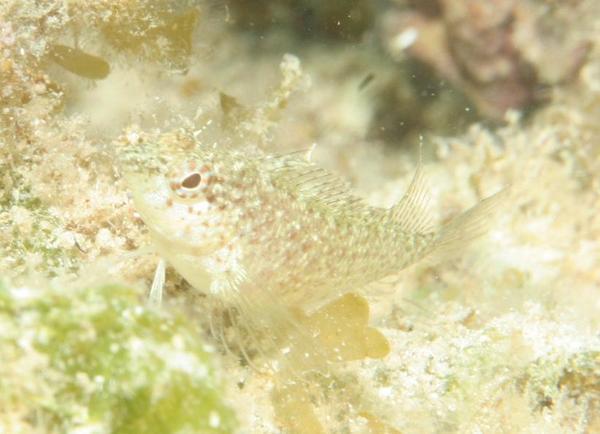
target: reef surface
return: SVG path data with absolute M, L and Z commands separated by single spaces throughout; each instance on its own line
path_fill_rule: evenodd
M 600 94 L 600 7 L 597 1 L 496 0 L 483 7 L 472 1 L 353 1 L 349 2 L 233 1 L 226 3 L 139 0 L 65 1 L 4 0 L 0 5 L 0 335 L 0 432 L 131 433 L 135 432 L 370 433 L 476 432 L 497 433 L 600 432 Z M 239 147 L 249 140 L 270 152 L 283 153 L 312 147 L 316 163 L 342 176 L 372 205 L 392 206 L 411 180 L 421 148 L 436 215 L 441 223 L 503 187 L 511 186 L 510 200 L 485 236 L 448 260 L 419 264 L 391 279 L 371 285 L 315 314 L 324 335 L 341 331 L 332 321 L 352 317 L 353 330 L 376 330 L 388 343 L 362 347 L 348 339 L 349 353 L 330 373 L 302 382 L 254 371 L 237 351 L 228 352 L 210 334 L 207 319 L 213 308 L 175 272 L 168 268 L 163 306 L 149 306 L 146 296 L 158 259 L 146 247 L 152 242 L 133 206 L 115 160 L 117 142 L 131 133 L 193 130 L 199 119 L 213 118 Z

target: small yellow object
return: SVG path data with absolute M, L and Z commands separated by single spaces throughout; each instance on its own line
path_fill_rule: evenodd
M 330 361 L 345 361 L 358 360 L 366 358 L 384 358 L 389 352 L 389 343 L 379 331 L 372 327 L 368 327 L 369 313 L 369 307 L 366 299 L 350 292 L 323 307 L 306 319 L 306 327 L 311 330 L 313 335 L 316 336 L 322 350 L 318 353 L 325 355 Z
M 309 394 L 304 384 L 299 382 L 280 382 L 273 391 L 272 398 L 276 418 L 281 425 L 285 428 L 285 432 L 296 434 L 325 434 L 326 431 L 314 412 L 314 407 Z

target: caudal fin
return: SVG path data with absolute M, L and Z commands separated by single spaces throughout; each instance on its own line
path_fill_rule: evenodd
M 510 187 L 508 187 L 483 200 L 479 203 L 453 219 L 448 223 L 442 227 L 429 255 L 434 258 L 455 254 L 465 247 L 468 243 L 478 238 L 488 232 L 491 226 L 500 212 L 508 202 Z

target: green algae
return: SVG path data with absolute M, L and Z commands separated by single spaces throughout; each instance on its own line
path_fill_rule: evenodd
M 138 293 L 130 288 L 112 285 L 93 288 L 61 290 L 55 288 L 45 289 L 0 287 L 0 357 L 3 361 L 3 374 L 0 378 L 0 432 L 166 433 L 226 433 L 232 431 L 235 423 L 233 415 L 221 398 L 218 379 L 210 361 L 210 349 L 202 344 L 194 330 L 183 317 L 142 307 Z
M 26 185 L 15 188 L 0 199 L 0 228 L 6 235 L 7 239 L 0 243 L 0 262 L 2 269 L 11 270 L 12 275 L 27 269 L 52 276 L 56 276 L 56 270 L 76 271 L 77 267 L 76 251 L 72 248 L 67 250 L 60 244 L 59 235 L 64 224 L 59 216 L 52 214 L 47 206 L 31 192 L 30 186 Z

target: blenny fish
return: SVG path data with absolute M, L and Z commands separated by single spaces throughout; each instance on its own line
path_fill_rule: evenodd
M 148 138 L 138 133 L 131 133 L 123 139 L 121 160 L 136 208 L 149 230 L 158 254 L 180 273 L 193 287 L 210 295 L 224 304 L 233 306 L 244 314 L 242 318 L 252 330 L 262 328 L 277 336 L 295 312 L 310 313 L 337 297 L 393 274 L 429 255 L 453 249 L 484 231 L 490 214 L 497 205 L 498 195 L 486 199 L 440 228 L 433 226 L 422 166 L 418 167 L 406 194 L 396 205 L 388 209 L 370 206 L 353 194 L 344 181 L 304 158 L 303 154 L 269 155 L 258 149 L 240 149 L 214 141 L 197 139 L 193 134 L 177 133 Z

